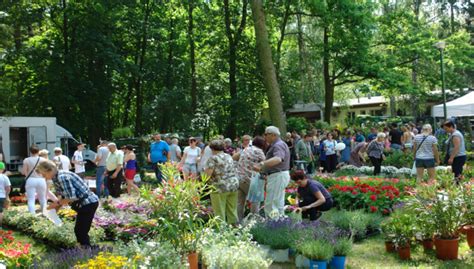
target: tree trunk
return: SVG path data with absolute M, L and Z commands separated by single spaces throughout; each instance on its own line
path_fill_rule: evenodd
M 166 83 L 166 87 L 168 91 L 173 91 L 174 85 L 174 63 L 173 65 L 174 59 L 174 45 L 175 47 L 174 38 L 174 34 L 175 36 L 174 29 L 175 31 L 174 24 L 174 18 L 170 18 L 169 25 L 168 47 L 167 68 L 166 76 L 167 78 Z M 162 116 L 161 119 L 160 131 L 164 132 L 169 131 L 170 123 L 170 117 L 166 116 Z M 163 107 L 163 110 L 166 111 L 168 107 Z
M 272 59 L 272 54 L 270 44 L 268 38 L 268 33 L 266 28 L 265 15 L 262 0 L 251 0 L 251 5 L 255 30 L 257 51 L 259 57 L 260 65 L 262 70 L 263 80 L 267 92 L 271 119 L 273 124 L 280 129 L 281 134 L 286 134 L 286 117 L 284 112 L 281 98 L 279 85 L 277 79 L 274 65 Z
M 291 0 L 286 0 L 285 11 L 285 13 L 282 22 L 280 26 L 280 37 L 277 44 L 277 49 L 275 62 L 276 62 L 276 74 L 278 81 L 280 76 L 280 71 L 281 51 L 282 45 L 284 41 L 285 36 L 286 28 L 290 14 L 290 8 Z
M 197 88 L 196 70 L 195 59 L 195 50 L 194 35 L 193 31 L 194 29 L 193 20 L 194 0 L 189 0 L 188 7 L 188 35 L 190 50 L 190 54 L 191 76 L 191 103 L 192 113 L 194 114 L 197 108 L 197 95 L 198 97 Z
M 390 96 L 390 113 L 392 117 L 393 117 L 397 116 L 396 107 L 396 100 L 394 95 L 392 93 Z
M 415 55 L 415 59 L 412 64 L 412 84 L 414 89 L 412 94 L 411 95 L 411 104 L 412 114 L 415 119 L 415 121 L 418 116 L 418 111 L 419 107 L 418 102 L 418 97 L 416 93 L 417 92 L 418 84 L 418 58 L 417 60 L 418 55 Z M 415 19 L 418 24 L 419 22 L 419 15 L 421 3 L 421 1 L 419 0 L 415 1 L 414 0 Z
M 454 19 L 454 4 L 456 1 L 451 0 L 450 2 L 449 0 L 451 15 L 450 13 L 451 17 L 451 35 L 454 34 L 455 30 Z
M 297 20 L 297 37 L 298 41 L 299 63 L 299 67 L 300 87 L 297 101 L 303 103 L 305 87 L 306 87 L 306 69 L 305 62 L 306 54 L 304 45 L 303 34 L 301 18 L 301 14 L 296 14 Z M 298 10 L 299 12 L 299 8 L 298 6 Z
M 224 0 L 224 15 L 226 34 L 228 41 L 229 46 L 228 47 L 229 80 L 230 102 L 230 118 L 226 130 L 225 134 L 229 137 L 236 137 L 237 132 L 236 128 L 236 124 L 238 115 L 238 103 L 236 73 L 237 75 L 237 49 L 243 29 L 245 28 L 246 20 L 247 12 L 246 14 L 247 4 L 247 0 L 243 0 L 242 12 L 240 25 L 233 35 L 232 32 L 232 26 L 229 2 L 228 0 Z
M 145 10 L 144 19 L 142 27 L 142 41 L 140 47 L 140 51 L 139 64 L 137 78 L 135 82 L 136 100 L 136 105 L 135 110 L 136 108 L 135 129 L 135 135 L 137 136 L 141 135 L 143 130 L 142 123 L 142 118 L 143 96 L 141 88 L 141 84 L 142 74 L 146 52 L 147 46 L 148 23 L 151 10 L 150 3 L 148 0 L 145 4 Z
M 327 123 L 331 123 L 331 114 L 334 98 L 334 85 L 332 81 L 330 76 L 329 63 L 329 43 L 328 28 L 325 26 L 323 36 L 323 75 L 325 91 L 325 100 L 324 115 L 324 119 Z

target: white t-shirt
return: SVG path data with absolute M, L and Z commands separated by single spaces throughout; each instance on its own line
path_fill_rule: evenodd
M 83 158 L 82 151 L 75 151 L 74 155 L 73 156 L 73 160 L 79 163 L 74 163 L 75 173 L 84 173 L 85 171 L 84 159 Z
M 5 187 L 10 186 L 11 186 L 10 180 L 9 179 L 6 175 L 2 174 L 0 174 L 0 198 L 6 198 L 6 196 Z
M 59 169 L 57 170 L 62 171 L 69 171 L 70 169 L 70 161 L 68 157 L 64 155 L 60 154 L 62 155 L 55 156 L 53 157 L 53 161 L 56 163 L 61 163 L 58 167 Z
M 201 150 L 199 147 L 195 147 L 194 149 L 189 146 L 188 146 L 184 149 L 184 153 L 188 155 L 187 156 L 185 162 L 185 163 L 190 164 L 196 164 L 197 162 L 197 158 L 200 156 Z

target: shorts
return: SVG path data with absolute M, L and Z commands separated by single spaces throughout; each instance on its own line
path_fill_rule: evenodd
M 0 213 L 4 212 L 3 211 L 6 199 L 7 198 L 0 198 Z
M 419 168 L 434 168 L 435 166 L 435 160 L 434 158 L 432 159 L 416 159 L 416 167 Z
M 391 149 L 397 150 L 401 150 L 402 148 L 403 147 L 399 144 L 395 144 L 393 142 L 390 146 Z
M 197 174 L 197 164 L 193 163 L 195 164 L 185 163 L 183 167 L 183 172 L 188 173 Z
M 136 170 L 134 169 L 126 169 L 125 172 L 125 179 L 128 180 L 134 180 L 134 178 L 136 174 Z

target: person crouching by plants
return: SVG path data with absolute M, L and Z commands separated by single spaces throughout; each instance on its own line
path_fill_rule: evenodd
M 386 137 L 385 133 L 378 133 L 377 138 L 368 144 L 367 149 L 367 153 L 374 167 L 374 175 L 376 175 L 380 174 L 381 170 L 381 166 L 382 162 L 385 158 L 384 151 L 384 145 L 385 137 Z
M 9 178 L 4 174 L 3 174 L 5 170 L 5 163 L 1 162 L 0 163 L 0 227 L 2 227 L 3 215 L 3 210 L 4 208 L 8 208 L 9 204 L 9 195 L 11 188 L 11 184 Z
M 333 207 L 333 200 L 331 194 L 327 190 L 320 182 L 313 180 L 308 179 L 303 170 L 298 170 L 293 173 L 291 177 L 294 182 L 298 185 L 297 194 L 297 198 L 298 208 L 294 211 L 301 212 L 304 219 L 309 219 L 310 221 L 314 221 L 320 218 L 322 214 L 321 211 L 327 211 Z
M 98 203 L 99 199 L 97 195 L 93 193 L 80 177 L 75 173 L 68 171 L 58 171 L 55 163 L 48 160 L 38 164 L 36 171 L 40 174 L 47 180 L 52 180 L 56 190 L 60 196 L 59 200 L 49 205 L 47 209 L 56 209 L 57 212 L 62 206 L 70 205 L 73 210 L 77 212 L 76 221 L 74 231 L 78 242 L 81 246 L 90 247 L 90 239 L 88 234 L 96 211 L 98 207 Z
M 210 194 L 212 208 L 216 216 L 220 217 L 221 219 L 229 224 L 236 224 L 238 219 L 237 210 L 239 180 L 236 175 L 232 157 L 228 154 L 224 153 L 224 149 L 225 145 L 223 140 L 212 140 L 209 146 L 212 151 L 213 156 L 209 158 L 205 166 L 205 173 L 210 177 L 210 181 L 215 188 L 214 192 Z

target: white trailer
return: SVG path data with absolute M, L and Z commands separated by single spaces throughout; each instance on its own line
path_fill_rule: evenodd
M 0 117 L 0 151 L 9 171 L 18 171 L 22 165 L 23 159 L 29 156 L 29 146 L 36 145 L 41 149 L 47 149 L 50 153 L 49 157 L 52 158 L 54 155 L 53 149 L 56 147 L 62 147 L 64 155 L 71 157 L 76 149 L 76 147 L 79 142 L 73 137 L 71 133 L 64 128 L 56 124 L 56 117 Z M 96 156 L 95 152 L 88 148 L 83 151 L 84 160 L 92 164 Z

